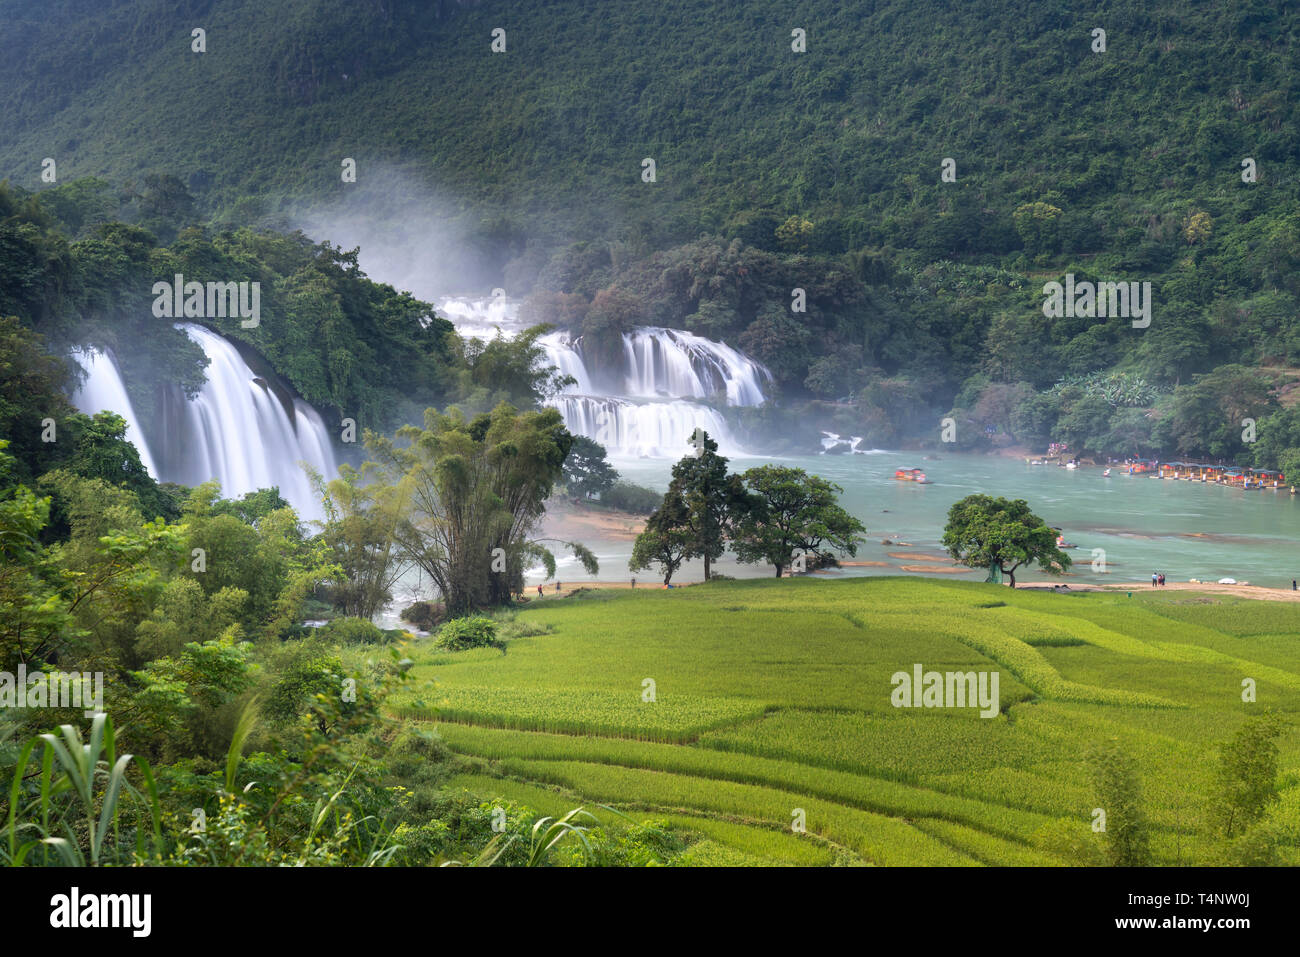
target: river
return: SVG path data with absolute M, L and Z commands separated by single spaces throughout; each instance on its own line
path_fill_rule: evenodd
M 1235 579 L 1269 587 L 1289 587 L 1292 578 L 1300 575 L 1300 496 L 1291 496 L 1288 489 L 1250 491 L 1196 482 L 1123 475 L 1117 468 L 1107 479 L 1100 468 L 1069 469 L 1026 465 L 1023 461 L 997 456 L 946 454 L 927 462 L 918 455 L 877 450 L 866 454 L 762 458 L 732 457 L 730 467 L 734 472 L 769 463 L 802 468 L 842 486 L 841 504 L 868 528 L 855 560 L 882 564 L 842 568 L 831 575 L 907 574 L 901 565 L 942 566 L 940 541 L 950 505 L 975 492 L 1027 500 L 1032 510 L 1078 547 L 1069 552 L 1075 565 L 1063 582 L 1149 581 L 1152 571 L 1163 572 L 1170 581 Z M 627 580 L 631 542 L 587 535 L 582 539 L 601 559 L 601 580 Z M 667 488 L 671 461 L 646 459 L 614 459 L 614 463 L 625 479 L 661 491 Z M 729 554 L 714 567 L 725 574 L 741 577 L 772 576 L 771 566 L 740 565 Z M 922 485 L 893 480 L 896 468 L 922 467 L 933 484 Z M 574 559 L 561 559 L 557 576 L 566 582 L 590 579 Z M 677 574 L 681 581 L 701 579 L 702 562 L 690 562 Z M 1093 548 L 1105 550 L 1106 571 L 1093 570 Z M 1022 569 L 1017 580 L 1044 580 L 1044 573 Z M 950 575 L 967 580 L 983 580 L 983 571 Z M 641 572 L 637 578 L 648 583 L 657 580 L 653 573 Z

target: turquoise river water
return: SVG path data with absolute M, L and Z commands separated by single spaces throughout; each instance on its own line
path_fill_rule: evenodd
M 1078 547 L 1069 552 L 1075 564 L 1064 582 L 1149 582 L 1152 571 L 1163 572 L 1171 582 L 1198 579 L 1211 582 L 1226 577 L 1270 587 L 1287 587 L 1300 573 L 1300 496 L 1291 496 L 1288 489 L 1250 491 L 1195 482 L 1122 475 L 1118 468 L 1107 479 L 1100 468 L 1068 469 L 1028 465 L 1013 458 L 949 454 L 929 462 L 914 454 L 875 450 L 866 454 L 751 459 L 733 456 L 729 465 L 734 472 L 765 463 L 797 466 L 842 486 L 841 504 L 865 524 L 868 532 L 855 560 L 882 564 L 845 567 L 832 575 L 906 574 L 901 565 L 944 566 L 940 541 L 949 506 L 966 495 L 977 493 L 1026 499 L 1034 511 Z M 597 580 L 627 581 L 631 542 L 582 533 L 581 540 L 596 553 L 602 566 Z M 671 462 L 640 459 L 613 461 L 625 479 L 662 491 L 667 487 Z M 717 566 L 719 571 L 738 577 L 773 576 L 771 566 L 737 564 L 729 553 Z M 922 467 L 933 484 L 921 485 L 893 480 L 896 468 Z M 557 577 L 564 581 L 582 581 L 590 578 L 572 558 L 561 559 Z M 692 561 L 677 573 L 677 581 L 702 579 L 702 563 Z M 1105 550 L 1106 572 L 1093 571 L 1093 549 Z M 1017 581 L 1045 580 L 1042 572 L 1021 569 Z M 966 580 L 983 580 L 983 571 L 951 575 Z M 655 574 L 638 572 L 638 583 L 654 584 Z M 884 545 L 884 539 L 909 546 Z

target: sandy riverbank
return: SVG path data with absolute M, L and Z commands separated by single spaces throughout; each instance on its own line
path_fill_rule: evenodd
M 1133 591 L 1167 591 L 1198 592 L 1206 594 L 1275 601 L 1300 601 L 1300 591 L 1294 591 L 1288 587 L 1268 587 L 1241 582 L 1231 585 L 1203 582 L 1168 582 L 1162 588 L 1153 588 L 1148 578 L 1127 583 L 1092 584 L 1088 583 L 1069 583 L 1069 591 L 1101 591 L 1110 590 Z M 1060 580 L 1031 581 L 1017 581 L 1017 589 L 1027 589 L 1049 590 L 1055 585 L 1066 584 Z
M 1261 600 L 1300 602 L 1300 591 L 1241 583 L 1230 585 L 1202 582 L 1167 582 L 1160 591 L 1176 591 Z M 1054 580 L 1017 581 L 1017 590 L 1050 590 L 1055 586 L 1068 584 L 1070 592 L 1093 591 L 1157 591 L 1150 584 L 1149 579 L 1123 583 L 1109 583 L 1101 584 L 1070 582 Z M 557 593 L 554 583 L 545 584 L 542 599 L 550 599 L 568 597 L 578 590 L 632 590 L 631 580 L 618 581 L 583 581 L 563 586 Z M 902 566 L 899 570 L 935 575 L 984 571 L 955 566 Z M 663 590 L 661 578 L 638 578 L 635 589 Z M 673 587 L 686 587 L 702 583 L 697 581 L 673 579 Z M 537 602 L 536 585 L 525 590 L 525 598 Z M 846 563 L 851 564 L 885 565 L 889 563 Z
M 593 535 L 608 540 L 633 542 L 645 525 L 646 516 L 614 510 L 575 505 L 569 499 L 553 498 L 547 502 L 547 509 L 542 528 L 542 536 L 582 541 L 584 537 Z

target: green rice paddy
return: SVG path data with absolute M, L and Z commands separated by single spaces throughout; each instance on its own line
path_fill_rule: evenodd
M 518 619 L 541 634 L 511 639 L 505 647 L 450 654 L 417 642 L 411 681 L 394 706 L 399 715 L 429 723 L 463 761 L 453 785 L 487 800 L 509 799 L 551 815 L 579 806 L 614 806 L 635 818 L 667 821 L 691 842 L 682 862 L 695 864 L 1064 865 L 1097 862 L 1102 838 L 1089 827 L 1097 799 L 1084 753 L 1096 743 L 1115 738 L 1138 762 L 1157 864 L 1216 863 L 1218 848 L 1208 811 L 1217 748 L 1253 710 L 1283 711 L 1288 726 L 1280 742 L 1283 795 L 1270 815 L 1291 841 L 1285 860 L 1300 864 L 1300 721 L 1300 605 L 1172 593 L 1050 593 L 915 578 L 797 579 L 723 582 L 672 591 L 596 592 L 536 604 Z M 981 719 L 978 707 L 896 708 L 890 676 L 920 663 L 927 672 L 998 672 L 1000 714 Z M 1255 679 L 1257 702 L 1242 702 L 1242 679 Z

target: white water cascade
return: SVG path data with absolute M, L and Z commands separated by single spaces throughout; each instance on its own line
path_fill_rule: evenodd
M 303 519 L 320 519 L 324 514 L 300 462 L 305 462 L 329 480 L 338 473 L 329 434 L 318 412 L 279 383 L 257 374 L 230 341 L 200 325 L 184 322 L 177 326 L 199 345 L 210 360 L 204 385 L 193 399 L 187 399 L 176 385 L 163 386 L 158 415 L 142 427 L 134 415 L 117 365 L 108 355 L 88 364 L 90 375 L 73 400 L 83 411 L 109 409 L 125 417 L 132 426 L 129 436 L 157 480 L 192 486 L 215 478 L 221 483 L 222 497 L 237 498 L 260 488 L 276 487 Z
M 623 354 L 618 368 L 601 368 L 584 356 L 582 339 L 572 340 L 567 332 L 553 332 L 538 340 L 551 364 L 576 381 L 548 402 L 560 411 L 568 430 L 602 443 L 612 455 L 676 459 L 689 450 L 689 439 L 698 427 L 709 433 L 726 453 L 741 451 L 721 413 L 695 400 L 717 398 L 732 406 L 760 405 L 765 399 L 763 387 L 772 380 L 767 368 L 729 346 L 685 331 L 646 326 L 622 336 Z M 440 304 L 438 312 L 450 319 L 464 337 L 489 338 L 499 331 L 508 338 L 524 328 L 517 318 L 517 305 L 503 300 L 450 299 Z
M 74 354 L 73 358 L 87 373 L 86 377 L 71 397 L 72 403 L 80 411 L 91 416 L 107 409 L 119 415 L 127 422 L 126 437 L 137 450 L 141 461 L 151 476 L 157 480 L 159 473 L 150 453 L 149 447 L 125 388 L 117 362 L 111 351 L 92 350 L 81 354 Z

